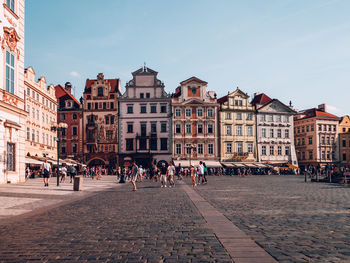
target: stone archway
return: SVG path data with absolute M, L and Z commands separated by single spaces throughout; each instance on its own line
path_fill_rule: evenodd
M 100 158 L 92 158 L 94 159 L 89 160 L 87 164 L 87 166 L 91 167 L 92 166 L 98 166 L 100 165 L 105 166 L 106 164 L 105 160 L 104 160 Z

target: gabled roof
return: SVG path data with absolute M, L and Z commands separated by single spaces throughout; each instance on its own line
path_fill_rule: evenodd
M 159 73 L 149 68 L 144 66 L 145 67 L 142 67 L 139 69 L 133 72 L 132 73 L 133 76 L 138 75 L 156 75 Z
M 72 99 L 80 106 L 80 104 L 76 98 L 63 87 L 61 85 L 57 85 L 56 87 L 55 85 L 56 94 L 56 98 L 58 99 L 66 95 L 67 95 Z M 62 93 L 63 91 L 63 95 L 59 96 L 57 96 L 57 89 L 61 90 Z
M 296 113 L 296 111 L 292 109 L 277 99 L 272 99 L 257 109 L 258 110 L 260 110 L 264 108 L 273 103 L 277 103 L 278 104 L 289 111 L 294 114 Z
M 208 84 L 208 83 L 204 81 L 199 79 L 199 78 L 193 76 L 179 83 L 182 85 L 184 85 L 192 81 L 200 83 L 205 85 Z
M 263 93 L 256 95 L 253 99 L 251 103 L 251 104 L 256 105 L 256 104 L 260 104 L 262 105 L 267 103 L 272 100 L 272 99 L 265 94 Z
M 335 115 L 332 114 L 321 110 L 317 108 L 310 108 L 312 109 L 308 109 L 301 113 L 301 115 L 305 115 L 301 118 L 297 118 L 300 119 L 316 117 L 321 117 L 337 119 L 339 120 L 340 118 Z
M 217 98 L 217 102 L 221 104 L 227 102 L 228 95 L 227 97 L 227 95 L 222 97 L 218 99 Z
M 105 82 L 110 84 L 111 87 L 111 91 L 109 92 L 119 92 L 120 80 L 121 79 L 104 79 Z M 98 80 L 94 79 L 94 80 L 87 79 L 86 82 L 84 93 L 90 93 L 91 91 L 91 86 Z
M 222 97 L 217 100 L 218 103 L 225 103 L 227 100 L 229 95 L 230 96 L 234 94 L 234 93 L 238 93 L 242 95 L 247 98 L 249 98 L 249 95 L 248 94 L 243 92 L 242 90 L 237 87 L 236 90 L 231 93 L 230 93 L 227 95 Z

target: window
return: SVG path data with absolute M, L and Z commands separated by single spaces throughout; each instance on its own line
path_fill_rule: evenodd
M 289 129 L 286 129 L 285 132 L 285 138 L 289 138 Z
M 98 96 L 103 96 L 103 89 L 104 88 L 100 87 L 98 89 Z
M 290 148 L 291 147 L 287 146 L 285 148 L 285 155 L 289 156 L 290 152 Z
M 247 116 L 247 120 L 252 120 L 252 115 L 253 117 L 252 113 L 248 113 Z
M 16 165 L 15 158 L 15 144 L 13 143 L 9 143 L 8 141 L 7 146 L 7 168 L 6 166 L 7 171 L 15 171 L 15 163 Z
M 268 120 L 269 122 L 273 122 L 273 115 L 271 114 L 269 115 L 268 116 Z
M 302 127 L 302 133 L 306 132 L 305 131 L 305 127 L 303 125 Z
M 322 151 L 322 156 L 321 154 L 322 159 L 325 159 L 325 151 Z
M 262 138 L 266 138 L 266 128 L 262 128 L 261 132 L 262 130 Z
M 239 153 L 243 153 L 243 144 L 241 143 L 237 143 L 237 152 Z
M 165 122 L 161 122 L 161 131 L 162 133 L 167 132 L 167 123 Z
M 134 143 L 132 138 L 128 138 L 130 139 L 126 139 L 126 150 L 128 151 L 132 151 L 134 148 Z
M 46 122 L 45 121 L 45 115 L 46 114 L 42 113 L 42 123 Z
M 302 145 L 305 145 L 305 138 L 302 138 Z
M 282 155 L 282 146 L 279 146 L 277 147 L 278 155 Z
M 203 117 L 203 109 L 199 108 L 198 110 L 197 108 L 197 116 L 199 117 Z
M 181 133 L 181 124 L 176 124 L 175 127 L 175 131 L 177 134 Z
M 236 116 L 237 121 L 238 120 L 242 120 L 242 113 L 237 113 Z
M 27 140 L 30 140 L 30 128 L 27 127 L 27 137 L 26 135 Z
M 35 131 L 36 130 L 32 129 L 32 140 L 34 143 L 35 139 Z
M 133 112 L 133 105 L 127 105 L 127 112 L 128 114 L 132 114 Z
M 42 144 L 45 144 L 45 134 L 43 132 L 42 140 Z
M 75 127 L 72 127 L 72 134 L 73 136 L 77 136 L 78 135 L 78 131 L 77 127 L 73 126 Z
M 346 140 L 343 140 L 342 142 L 342 146 L 345 147 L 346 147 Z
M 176 150 L 176 154 L 178 155 L 181 155 L 181 144 L 176 144 L 176 148 L 175 146 Z
M 186 109 L 185 112 L 185 116 L 187 117 L 191 117 L 191 109 Z
M 167 105 L 165 104 L 161 104 L 161 113 L 166 113 L 167 111 Z
M 181 109 L 175 109 L 175 115 L 176 117 L 180 117 L 181 115 Z
M 31 88 L 27 87 L 27 96 L 30 96 L 30 89 Z
M 284 119 L 284 120 L 287 124 L 289 121 L 289 116 L 285 116 Z
M 186 124 L 186 132 L 187 134 L 191 134 L 192 133 L 191 130 L 191 124 Z
M 39 131 L 36 131 L 36 142 L 40 143 L 39 142 Z
M 213 144 L 208 144 L 208 154 L 211 155 L 213 154 Z
M 62 128 L 61 130 L 61 134 L 62 136 L 66 136 L 66 128 Z
M 48 114 L 46 114 L 46 122 L 48 125 Z M 37 118 L 39 121 L 39 111 L 37 111 Z
M 281 129 L 277 129 L 277 138 L 281 138 L 282 137 L 282 133 Z
M 314 138 L 310 137 L 308 139 L 308 144 L 311 145 L 313 144 L 313 139 Z
M 146 109 L 146 105 L 141 105 L 140 108 L 140 113 L 146 113 L 147 112 Z
M 260 119 L 262 121 L 266 121 L 266 119 L 265 114 L 261 114 Z
M 146 136 L 147 126 L 147 124 L 145 123 L 141 123 L 141 128 L 140 126 L 141 132 L 141 136 Z
M 208 132 L 207 130 L 208 134 L 213 134 L 213 124 L 208 124 L 207 126 Z
M 228 125 L 227 127 L 226 125 L 226 135 L 231 135 L 232 134 L 231 129 L 232 131 L 232 127 Z
M 14 94 L 14 82 L 15 76 L 14 55 L 8 51 L 6 51 L 6 91 L 11 93 Z
M 77 152 L 77 144 L 74 143 L 72 147 L 72 152 L 75 153 Z
M 114 109 L 114 102 L 110 102 L 110 109 Z
M 108 125 L 109 123 L 109 116 L 105 116 L 105 124 Z
M 144 97 L 144 93 L 140 93 L 140 98 L 143 99 Z
M 157 105 L 156 104 L 152 104 L 150 110 L 151 108 L 151 113 L 156 113 L 157 111 Z
M 151 133 L 156 133 L 157 131 L 157 126 L 156 122 L 151 122 Z
M 39 98 L 40 96 L 37 92 L 36 97 L 37 97 L 37 101 L 39 101 Z
M 113 130 L 107 130 L 106 133 L 106 139 L 108 140 L 112 140 L 113 138 Z
M 327 145 L 330 145 L 330 137 L 327 137 Z
M 155 150 L 153 151 L 158 150 L 157 139 L 158 138 L 152 137 L 150 139 L 150 150 Z
M 107 103 L 105 102 L 103 102 L 103 109 L 107 109 Z
M 168 139 L 166 138 L 161 138 L 161 150 L 168 150 Z
M 274 129 L 270 129 L 270 138 L 274 138 Z
M 306 126 L 306 132 L 309 132 L 309 126 Z
M 243 126 L 239 125 L 237 127 L 237 134 L 236 132 L 237 136 L 242 136 L 242 127 Z
M 248 136 L 253 136 L 253 127 L 251 126 L 247 126 L 247 132 Z
M 281 115 L 276 115 L 276 122 L 281 122 Z
M 203 132 L 203 124 L 198 124 L 197 128 L 197 132 L 198 134 L 202 134 Z
M 91 103 L 88 103 L 87 106 L 88 106 L 88 110 L 91 110 Z
M 99 103 L 95 102 L 95 109 L 98 109 L 98 104 Z
M 197 147 L 197 152 L 199 155 L 203 155 L 203 144 L 198 144 Z
M 229 120 L 231 119 L 231 114 L 232 113 L 228 112 L 226 114 L 226 119 Z
M 325 142 L 325 137 L 323 135 L 321 138 L 321 142 L 324 146 Z
M 336 132 L 336 125 L 333 125 L 333 132 Z
M 35 99 L 35 92 L 36 91 L 32 90 L 32 98 Z M 43 98 L 43 105 L 44 103 L 44 96 Z
M 314 125 L 309 126 L 311 127 L 311 131 L 314 131 Z
M 110 116 L 110 124 L 114 124 L 114 116 L 112 116 L 114 115 Z
M 266 146 L 262 146 L 262 155 L 266 155 Z
M 248 143 L 248 153 L 253 153 L 253 144 L 252 143 Z
M 274 146 L 270 146 L 270 155 L 272 155 L 273 157 L 274 153 Z
M 77 114 L 74 113 L 72 116 L 72 119 L 75 120 L 77 119 Z
M 309 151 L 309 160 L 312 160 L 313 158 L 313 151 Z
M 6 2 L 7 6 L 11 9 L 11 11 L 15 12 L 15 0 L 7 0 Z
M 347 157 L 346 159 L 346 153 L 343 153 L 342 158 L 343 156 L 343 161 L 346 161 Z
M 226 146 L 226 153 L 232 153 L 232 144 L 231 143 L 227 143 Z
M 330 151 L 327 151 L 327 160 L 331 159 L 330 158 Z
M 213 117 L 213 109 L 209 108 L 207 111 L 207 116 L 209 117 Z
M 187 144 L 185 148 L 186 148 L 186 154 L 191 154 L 192 150 L 191 145 L 189 144 Z
M 146 93 L 146 98 L 150 98 L 150 93 Z
M 320 123 L 318 126 L 318 130 L 321 131 L 322 131 L 322 125 Z
M 305 160 L 306 159 L 305 154 L 305 152 L 302 152 L 302 160 Z
M 133 123 L 128 123 L 127 126 L 127 133 L 133 133 Z

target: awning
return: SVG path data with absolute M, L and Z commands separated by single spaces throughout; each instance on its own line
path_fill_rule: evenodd
M 254 163 L 244 163 L 247 167 L 252 168 L 257 168 L 258 166 Z
M 222 162 L 221 164 L 226 167 L 230 167 L 230 168 L 235 166 L 231 163 L 226 162 Z
M 208 167 L 216 167 L 214 168 L 218 167 L 222 167 L 221 163 L 219 161 L 209 160 L 205 160 L 207 161 L 203 161 L 206 165 Z
M 25 163 L 28 164 L 42 165 L 43 163 L 43 162 L 29 157 L 25 157 Z
M 190 164 L 194 166 L 195 167 L 199 166 L 199 164 L 201 160 L 178 160 L 174 160 L 174 165 L 177 167 L 180 163 L 182 167 L 189 167 L 190 165 Z M 221 163 L 219 161 L 211 160 L 202 160 L 206 165 L 208 167 L 214 168 L 221 167 L 222 167 Z

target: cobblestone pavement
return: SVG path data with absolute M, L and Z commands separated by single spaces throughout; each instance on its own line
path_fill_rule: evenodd
M 130 184 L 103 191 L 78 201 L 58 207 L 22 220 L 17 220 L 0 228 L 0 262 L 59 262 L 63 261 L 80 262 L 210 262 L 231 262 L 230 258 L 223 247 L 214 234 L 207 226 L 203 218 L 185 193 L 180 187 L 172 188 L 161 188 L 158 183 L 145 182 L 140 184 L 138 192 L 132 192 Z
M 208 177 L 208 185 L 199 185 L 196 189 L 202 196 L 221 212 L 237 226 L 253 239 L 280 262 L 333 262 L 350 260 L 350 187 L 320 183 L 304 183 L 304 178 L 295 176 L 251 176 L 242 178 L 225 176 L 223 177 Z M 187 184 L 191 182 L 186 179 Z

